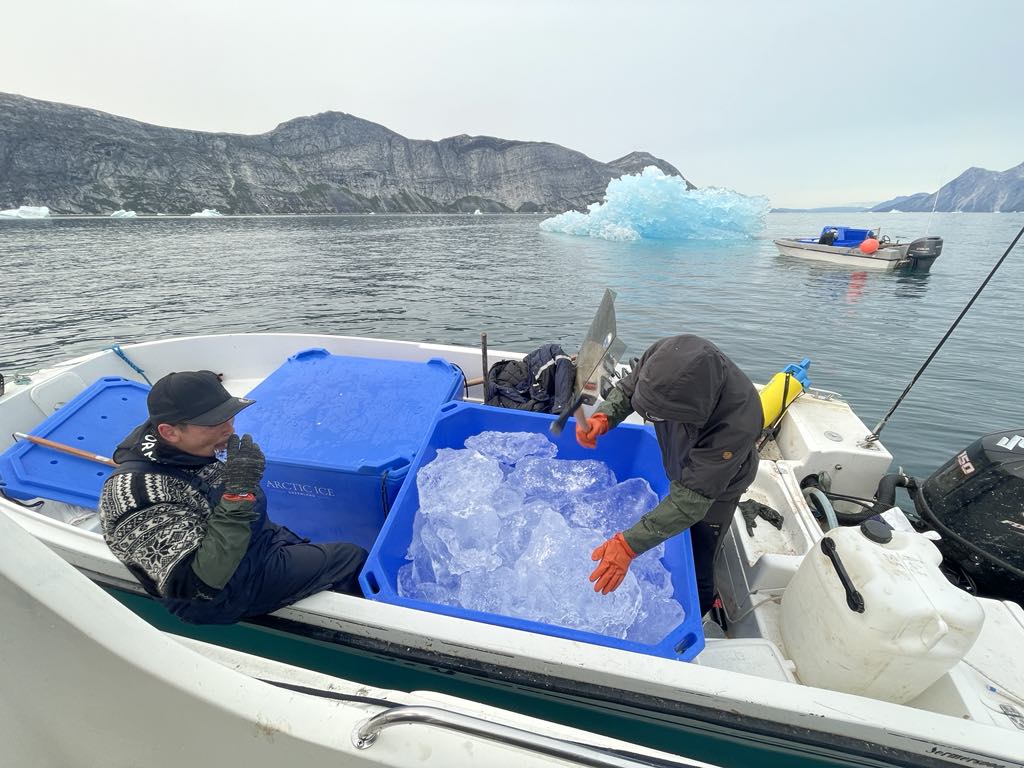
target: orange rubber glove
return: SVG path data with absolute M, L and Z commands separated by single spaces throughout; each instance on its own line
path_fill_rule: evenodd
M 588 579 L 592 582 L 596 582 L 594 590 L 606 594 L 617 589 L 623 580 L 636 554 L 624 538 L 623 534 L 619 531 L 610 539 L 595 549 L 592 554 L 592 560 L 600 562 Z
M 595 449 L 597 438 L 609 431 L 609 425 L 607 416 L 602 413 L 595 413 L 589 420 L 589 430 L 584 432 L 582 425 L 578 420 L 576 427 L 576 437 L 577 441 L 581 446 L 586 448 Z

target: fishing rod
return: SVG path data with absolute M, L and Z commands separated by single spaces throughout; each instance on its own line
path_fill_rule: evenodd
M 881 432 L 893 414 L 932 360 L 963 318 L 1018 242 L 1024 234 L 1023 226 L 994 266 L 933 350 L 919 369 L 898 399 L 865 439 L 865 444 L 869 444 L 878 440 Z

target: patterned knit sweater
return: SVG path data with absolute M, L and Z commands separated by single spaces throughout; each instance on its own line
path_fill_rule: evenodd
M 171 467 L 187 477 L 177 477 L 157 472 L 134 471 L 111 475 L 103 486 L 99 509 L 104 538 L 114 555 L 125 564 L 149 593 L 155 596 L 187 599 L 208 598 L 217 591 L 198 578 L 190 566 L 206 533 L 212 507 L 200 486 L 219 486 L 223 464 L 214 458 L 193 456 L 179 451 L 156 439 L 154 426 L 147 422 L 136 429 L 118 446 L 113 459 L 119 463 L 130 461 L 147 461 Z

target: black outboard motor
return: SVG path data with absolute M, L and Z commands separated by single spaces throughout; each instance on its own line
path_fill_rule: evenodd
M 909 246 L 906 257 L 910 261 L 909 270 L 919 273 L 924 273 L 929 271 L 932 265 L 942 251 L 943 241 L 941 237 L 935 236 L 929 236 L 913 240 Z
M 977 594 L 1024 603 L 1024 428 L 989 435 L 977 440 L 935 472 L 917 488 L 914 498 L 915 506 L 923 522 L 938 531 L 943 539 L 937 544 L 946 561 L 955 564 L 976 586 Z

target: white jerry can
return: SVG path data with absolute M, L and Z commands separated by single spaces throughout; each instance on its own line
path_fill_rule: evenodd
M 985 611 L 974 597 L 950 584 L 940 571 L 941 554 L 931 541 L 917 533 L 894 531 L 878 521 L 870 520 L 859 526 L 832 529 L 805 557 L 782 597 L 781 627 L 786 656 L 794 662 L 799 679 L 807 685 L 860 695 L 903 704 L 926 689 L 961 660 L 980 634 Z

